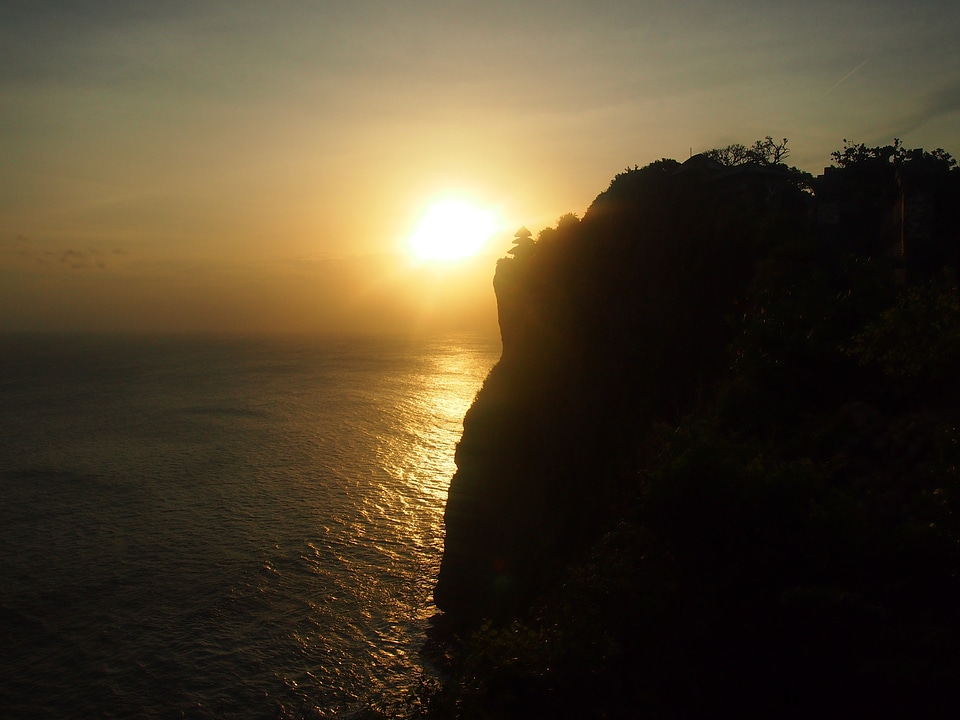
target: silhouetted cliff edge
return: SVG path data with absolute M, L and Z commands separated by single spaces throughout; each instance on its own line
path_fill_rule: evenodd
M 499 261 L 495 279 L 504 351 L 466 417 L 446 512 L 446 548 L 434 597 L 465 641 L 446 681 L 425 687 L 418 701 L 433 718 L 501 717 L 958 717 L 960 706 L 960 328 L 960 172 L 945 152 L 847 145 L 816 179 L 781 164 L 783 146 L 770 142 L 772 159 L 735 145 L 682 163 L 666 160 L 619 174 L 580 219 L 568 215 L 534 241 L 521 232 L 511 257 Z
M 446 512 L 446 548 L 435 595 L 438 607 L 459 620 L 507 614 L 556 577 L 568 558 L 590 539 L 624 493 L 630 493 L 628 447 L 637 429 L 655 417 L 676 418 L 695 403 L 723 366 L 730 333 L 727 318 L 736 311 L 766 246 L 804 231 L 812 207 L 802 174 L 780 165 L 726 167 L 700 155 L 681 165 L 669 159 L 619 174 L 580 220 L 568 215 L 534 243 L 520 239 L 513 255 L 498 262 L 494 280 L 504 352 L 466 416 Z

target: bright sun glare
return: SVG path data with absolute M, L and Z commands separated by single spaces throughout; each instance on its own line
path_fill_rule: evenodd
M 468 202 L 457 199 L 447 199 L 435 203 L 426 211 L 413 234 L 409 237 L 409 245 L 414 256 L 420 260 L 451 261 L 476 255 L 483 247 L 498 226 L 493 212 L 483 210 Z

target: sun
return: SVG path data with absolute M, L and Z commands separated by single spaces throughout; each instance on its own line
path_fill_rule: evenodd
M 498 224 L 492 211 L 484 210 L 469 202 L 459 199 L 446 199 L 434 203 L 426 211 L 408 241 L 409 248 L 415 258 L 422 261 L 452 261 L 473 256 L 480 252 L 496 229 Z

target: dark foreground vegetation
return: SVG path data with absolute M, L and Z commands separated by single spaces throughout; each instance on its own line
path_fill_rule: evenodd
M 512 256 L 499 262 L 495 281 L 505 350 L 467 416 L 447 511 L 447 546 L 435 598 L 444 613 L 437 633 L 459 639 L 443 682 L 427 681 L 405 713 L 433 718 L 958 717 L 960 701 L 960 312 L 956 275 L 960 242 L 960 172 L 945 152 L 847 145 L 817 179 L 785 165 L 786 144 L 767 139 L 750 148 L 734 146 L 679 162 L 664 160 L 620 173 L 581 219 L 568 215 L 534 241 L 520 232 Z

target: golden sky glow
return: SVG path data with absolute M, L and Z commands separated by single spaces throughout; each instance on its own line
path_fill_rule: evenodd
M 536 232 L 567 212 L 581 213 L 622 168 L 770 135 L 790 138 L 791 162 L 818 173 L 845 138 L 874 145 L 900 136 L 908 146 L 960 150 L 960 4 L 947 0 L 819 2 L 605 0 L 590 2 L 277 2 L 14 2 L 0 5 L 0 330 L 349 331 L 465 326 L 496 329 L 491 282 L 494 265 L 521 224 Z M 448 264 L 444 278 L 409 265 L 408 239 L 432 198 L 460 197 L 497 215 L 497 229 L 469 263 Z

